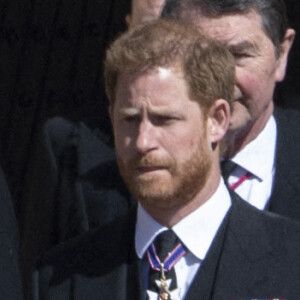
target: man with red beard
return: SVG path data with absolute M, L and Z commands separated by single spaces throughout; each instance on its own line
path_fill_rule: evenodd
M 133 28 L 114 42 L 108 50 L 105 65 L 106 92 L 110 101 L 109 110 L 113 128 L 116 153 L 120 172 L 128 188 L 138 202 L 138 207 L 131 210 L 125 215 L 96 230 L 59 246 L 44 257 L 39 266 L 33 299 L 75 299 L 79 300 L 92 299 L 192 299 L 228 299 L 284 297 L 295 300 L 300 293 L 299 226 L 290 220 L 259 211 L 235 196 L 230 195 L 220 175 L 220 143 L 227 130 L 234 87 L 234 60 L 229 51 L 218 43 L 204 38 L 195 27 L 173 21 L 157 20 Z

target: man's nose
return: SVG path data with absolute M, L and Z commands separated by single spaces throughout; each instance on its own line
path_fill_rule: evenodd
M 145 120 L 140 123 L 139 128 L 138 134 L 136 140 L 136 146 L 138 151 L 142 153 L 145 153 L 157 148 L 157 144 L 156 133 L 157 130 L 149 120 Z

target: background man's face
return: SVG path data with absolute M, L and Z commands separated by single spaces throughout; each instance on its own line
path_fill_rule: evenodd
M 189 99 L 186 83 L 181 72 L 168 68 L 157 68 L 153 70 L 132 75 L 125 74 L 120 76 L 117 87 L 116 100 L 111 114 L 115 138 L 116 153 L 121 174 L 132 193 L 145 207 L 149 206 L 164 209 L 176 208 L 188 201 L 201 189 L 206 180 L 211 164 L 212 151 L 207 135 L 206 122 L 200 107 L 197 103 Z
M 285 68 L 281 66 L 284 62 L 276 57 L 274 45 L 262 29 L 261 20 L 260 16 L 253 11 L 243 14 L 231 14 L 216 18 L 210 18 L 202 16 L 193 17 L 196 24 L 203 29 L 204 33 L 210 37 L 220 41 L 229 47 L 236 60 L 236 73 L 235 102 L 233 106 L 233 113 L 230 124 L 229 130 L 252 128 L 254 123 L 258 131 L 260 131 L 272 113 L 273 108 L 273 104 L 272 100 L 275 83 L 283 79 Z
M 159 17 L 163 7 L 165 0 L 133 0 L 132 3 L 132 11 L 131 15 L 126 17 L 126 22 L 127 20 L 128 25 L 133 25 L 143 22 L 141 21 L 146 21 L 158 18 Z

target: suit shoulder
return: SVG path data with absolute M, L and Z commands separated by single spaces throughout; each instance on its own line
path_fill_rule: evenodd
M 37 268 L 39 270 L 47 269 L 51 266 L 56 282 L 75 274 L 87 276 L 95 276 L 99 277 L 108 272 L 115 267 L 124 263 L 130 259 L 134 245 L 135 211 L 137 210 L 133 207 L 129 212 L 107 224 L 73 239 L 56 246 L 44 255 L 38 263 Z
M 63 118 L 59 117 L 55 117 L 50 119 L 45 122 L 42 128 L 41 138 L 42 148 L 45 148 L 46 153 L 50 154 L 55 159 L 59 159 L 59 158 L 65 150 L 72 142 L 73 138 L 76 133 L 78 126 L 74 123 Z
M 292 126 L 295 124 L 300 124 L 300 111 L 296 110 L 296 109 L 275 107 L 274 114 L 275 119 L 278 127 L 281 129 L 281 128 L 285 128 L 291 130 L 292 132 L 297 128 L 293 128 L 289 127 Z
M 77 126 L 76 125 L 76 124 L 68 120 L 61 117 L 55 117 L 46 121 L 43 126 L 43 133 L 46 137 L 47 135 L 51 140 L 59 142 L 60 141 L 61 143 L 66 140 L 66 137 L 70 136 L 74 131 Z
M 72 153 L 76 155 L 79 166 L 83 171 L 85 171 L 104 161 L 112 160 L 115 158 L 112 146 L 108 136 L 103 133 L 99 128 L 93 129 L 82 122 L 73 122 L 61 117 L 56 117 L 48 120 L 44 125 L 42 129 L 42 135 L 41 139 L 42 143 L 42 148 L 45 148 L 47 153 L 51 154 L 53 158 L 59 161 L 62 155 L 64 154 L 68 156 Z
M 285 242 L 292 243 L 300 249 L 300 223 L 289 218 L 267 211 L 261 211 L 242 200 L 239 200 L 235 203 L 232 214 L 234 215 L 231 222 L 231 228 L 237 232 L 241 232 L 241 234 L 247 233 L 247 239 L 253 239 L 253 242 L 261 238 L 261 242 L 267 242 L 274 245 L 276 244 L 281 245 Z

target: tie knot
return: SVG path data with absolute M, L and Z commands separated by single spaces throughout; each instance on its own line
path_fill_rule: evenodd
M 157 236 L 154 242 L 156 252 L 161 261 L 164 261 L 167 256 L 177 245 L 180 242 L 173 230 L 167 230 Z

